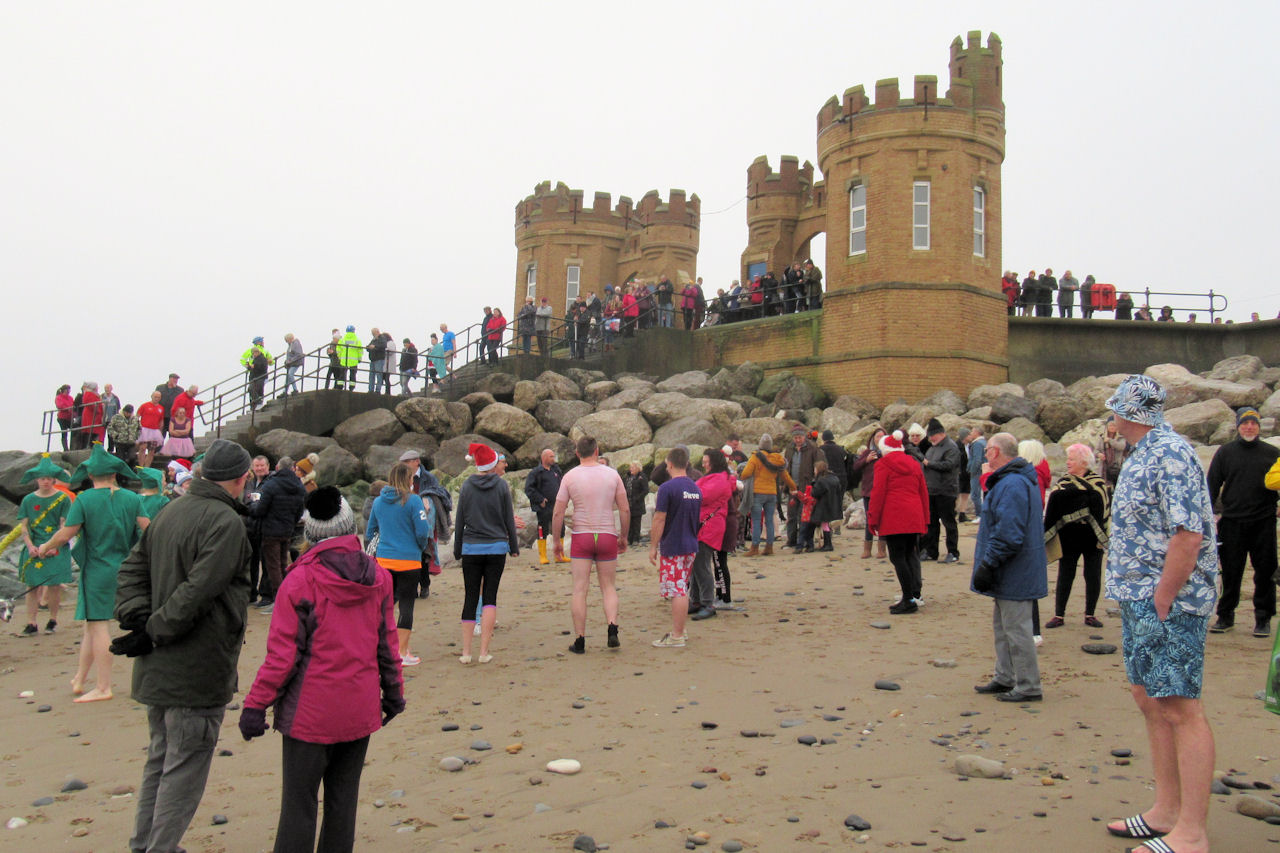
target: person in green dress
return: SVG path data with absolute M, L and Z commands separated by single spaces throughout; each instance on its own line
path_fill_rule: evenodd
M 74 485 L 87 477 L 92 479 L 93 487 L 81 493 L 74 503 L 63 527 L 36 551 L 42 559 L 57 551 L 78 535 L 72 554 L 81 570 L 76 618 L 85 622 L 77 672 L 71 683 L 78 704 L 112 699 L 109 621 L 113 619 L 118 568 L 150 521 L 143 512 L 141 499 L 136 493 L 117 487 L 117 475 L 137 480 L 138 474 L 120 459 L 108 453 L 100 443 L 94 443 L 90 457 L 77 468 L 70 481 Z M 91 671 L 95 676 L 95 686 L 86 692 L 85 687 Z
M 136 470 L 143 484 L 140 493 L 142 504 L 143 514 L 150 520 L 155 518 L 156 514 L 166 505 L 170 502 L 170 498 L 161 493 L 164 477 L 161 471 L 151 468 L 140 468 Z
M 67 473 L 45 453 L 37 465 L 24 473 L 21 484 L 36 480 L 37 490 L 22 499 L 18 512 L 24 545 L 19 561 L 19 581 L 29 588 L 26 597 L 28 621 L 21 635 L 28 636 L 38 633 L 37 621 L 38 609 L 42 592 L 51 614 L 45 628 L 45 634 L 53 634 L 56 629 L 62 589 L 61 584 L 72 582 L 70 551 L 62 548 L 43 558 L 37 555 L 39 547 L 49 540 L 62 527 L 74 500 L 54 485 L 59 481 L 67 482 Z

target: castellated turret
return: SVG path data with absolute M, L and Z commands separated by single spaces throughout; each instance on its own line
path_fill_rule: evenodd
M 605 285 L 618 286 L 635 278 L 654 282 L 665 273 L 678 287 L 681 277 L 695 277 L 699 243 L 700 201 L 697 195 L 687 196 L 684 190 L 672 189 L 665 201 L 656 190 L 650 190 L 636 203 L 624 195 L 614 206 L 608 193 L 595 192 L 591 206 L 584 205 L 584 191 L 545 181 L 535 186 L 534 192 L 516 205 L 514 226 L 517 260 L 514 307 L 517 311 L 528 295 L 538 303 L 543 296 L 548 297 L 556 316 L 563 316 L 570 302 L 593 291 L 603 298 Z

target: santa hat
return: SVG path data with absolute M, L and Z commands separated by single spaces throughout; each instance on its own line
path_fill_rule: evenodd
M 880 452 L 884 455 L 894 452 L 902 452 L 903 448 L 903 434 L 901 430 L 895 430 L 892 434 L 883 436 L 879 441 Z
M 181 458 L 177 458 L 171 460 L 166 467 L 173 473 L 175 477 L 179 474 L 185 472 L 190 472 L 192 465 L 190 461 Z
M 498 460 L 496 452 L 489 446 L 478 443 L 469 444 L 466 460 L 474 463 L 480 472 L 486 472 L 492 470 L 496 465 Z

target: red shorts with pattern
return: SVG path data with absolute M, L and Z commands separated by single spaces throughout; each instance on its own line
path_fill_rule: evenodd
M 661 556 L 659 562 L 660 593 L 663 598 L 668 599 L 688 596 L 690 573 L 696 554 Z

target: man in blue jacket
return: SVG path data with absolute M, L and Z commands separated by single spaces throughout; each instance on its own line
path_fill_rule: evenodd
M 969 437 L 967 468 L 970 479 L 970 496 L 973 512 L 972 522 L 976 522 L 980 519 L 982 510 L 982 490 L 980 480 L 986 452 L 987 441 L 980 427 L 973 427 Z
M 1017 439 L 1009 433 L 998 433 L 989 440 L 985 453 L 991 469 L 975 551 L 972 590 L 995 599 L 993 621 L 996 666 L 992 681 L 974 688 L 980 694 L 996 694 L 997 700 L 1011 702 L 1035 702 L 1043 698 L 1032 624 L 1033 602 L 1047 595 L 1047 564 L 1043 535 L 1043 522 L 1037 477 L 1034 467 L 1017 455 Z

